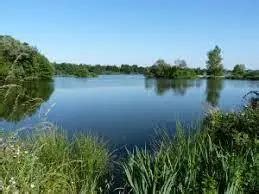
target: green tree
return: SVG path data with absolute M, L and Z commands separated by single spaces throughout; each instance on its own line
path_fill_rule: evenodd
M 54 75 L 54 70 L 52 65 L 47 58 L 42 55 L 37 49 L 28 45 L 28 43 L 23 43 L 15 39 L 10 36 L 0 36 L 0 78 L 6 81 L 10 82 L 14 82 L 18 80 L 39 79 L 37 80 L 46 79 L 52 79 L 53 73 Z
M 181 68 L 187 68 L 187 64 L 185 60 L 181 59 L 177 59 L 176 61 L 175 59 L 175 63 L 174 61 L 175 65 L 176 65 L 180 67 Z
M 170 65 L 166 63 L 163 59 L 159 59 L 155 62 L 154 66 L 156 67 L 156 77 L 167 77 L 168 74 L 170 70 Z
M 221 55 L 221 49 L 217 46 L 215 46 L 215 48 L 213 50 L 209 51 L 207 55 L 208 55 L 207 68 L 207 74 L 211 76 L 222 76 L 224 71 L 222 61 L 223 59 Z
M 244 76 L 245 72 L 246 69 L 244 64 L 238 64 L 234 66 L 233 71 L 233 75 L 238 76 Z

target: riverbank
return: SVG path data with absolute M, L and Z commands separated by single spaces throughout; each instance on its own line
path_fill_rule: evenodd
M 128 153 L 128 157 L 118 164 L 113 162 L 113 156 L 104 143 L 100 139 L 87 135 L 79 135 L 71 141 L 67 138 L 66 134 L 52 125 L 41 125 L 34 129 L 32 133 L 24 133 L 8 134 L 3 131 L 1 132 L 0 155 L 0 187 L 4 193 L 17 192 L 49 192 L 60 193 L 64 192 L 75 193 L 83 192 L 88 193 L 117 192 L 121 190 L 134 193 L 181 192 L 207 192 L 218 193 L 226 192 L 231 193 L 242 192 L 255 193 L 259 190 L 256 181 L 258 165 L 256 162 L 259 156 L 257 151 L 258 141 L 259 109 L 246 108 L 242 111 L 238 112 L 226 113 L 216 110 L 211 111 L 195 131 L 189 133 L 179 125 L 176 136 L 165 133 L 161 137 L 159 142 L 154 143 L 155 152 L 136 148 L 134 152 Z M 113 172 L 116 167 L 122 169 L 123 180 L 120 189 L 114 190 L 113 185 L 114 176 Z

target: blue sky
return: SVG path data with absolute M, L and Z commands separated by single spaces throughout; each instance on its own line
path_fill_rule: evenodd
M 195 67 L 200 66 L 205 68 L 206 58 L 206 53 L 217 44 L 222 48 L 225 67 L 231 68 L 238 63 L 243 63 L 253 69 L 259 69 L 259 1 L 254 0 L 131 0 L 34 0 L 12 0 L 0 2 L 0 34 L 6 34 L 11 35 L 20 40 L 25 41 L 35 46 L 52 61 L 63 62 L 70 62 L 94 64 L 119 64 L 124 63 L 145 65 L 152 64 L 157 58 L 162 58 L 171 63 L 178 58 L 185 59 L 190 66 Z

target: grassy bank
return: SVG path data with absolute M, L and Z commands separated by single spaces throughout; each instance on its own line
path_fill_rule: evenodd
M 165 133 L 154 147 L 154 151 L 137 149 L 129 154 L 122 164 L 119 164 L 116 168 L 122 167 L 122 173 L 124 177 L 115 179 L 123 180 L 120 186 L 125 193 L 250 193 L 258 193 L 259 187 L 257 176 L 259 155 L 258 151 L 259 113 L 258 109 L 247 108 L 239 112 L 225 113 L 214 110 L 209 113 L 196 131 L 188 132 L 179 125 L 175 136 L 171 136 Z M 4 193 L 20 192 L 39 193 L 98 193 L 119 192 L 110 189 L 112 185 L 112 171 L 111 155 L 103 142 L 91 136 L 80 135 L 70 141 L 64 133 L 51 125 L 44 125 L 34 129 L 32 133 L 19 135 L 2 133 L 0 141 L 0 187 Z
M 134 193 L 246 193 L 255 193 L 259 191 L 259 187 L 257 178 L 259 153 L 258 149 L 259 114 L 258 110 L 247 109 L 245 111 L 233 113 L 224 113 L 216 111 L 208 115 L 204 122 L 200 131 L 193 133 L 184 133 L 183 129 L 179 126 L 176 136 L 172 138 L 165 134 L 160 143 L 156 148 L 154 154 L 144 150 L 137 150 L 130 155 L 128 161 L 123 164 L 129 191 L 130 190 Z
M 4 133 L 1 138 L 0 161 L 0 187 L 4 193 L 13 193 L 17 192 L 22 193 L 95 193 L 108 190 L 109 184 L 107 177 L 109 173 L 109 168 L 110 156 L 108 151 L 103 143 L 97 139 L 89 136 L 79 136 L 71 142 L 64 133 L 59 131 L 52 126 L 48 127 L 44 126 L 44 129 L 40 127 L 34 132 L 28 136 L 24 135 L 20 137 L 16 135 L 9 135 L 4 138 Z

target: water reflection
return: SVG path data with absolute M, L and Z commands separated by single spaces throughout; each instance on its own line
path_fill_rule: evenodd
M 48 100 L 53 91 L 54 91 L 54 87 L 52 82 L 39 82 L 27 82 L 19 85 L 15 84 L 3 85 L 0 86 L 0 120 L 4 120 L 8 121 L 17 122 L 23 119 L 27 116 L 33 115 L 43 102 Z
M 146 78 L 145 81 L 145 87 L 146 89 L 153 88 L 154 86 L 156 94 L 160 95 L 164 95 L 167 91 L 171 90 L 174 94 L 183 96 L 189 88 L 195 87 L 199 88 L 202 84 L 202 80 L 198 79 L 198 80 L 177 79 L 171 80 L 173 79 L 150 79 Z
M 221 90 L 223 89 L 224 85 L 224 80 L 222 79 L 207 79 L 206 90 L 206 99 L 209 104 L 215 107 L 218 106 L 220 97 Z

